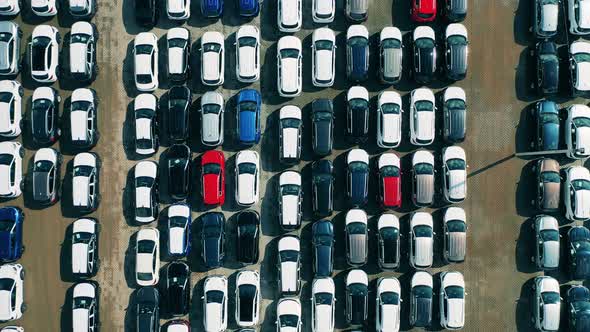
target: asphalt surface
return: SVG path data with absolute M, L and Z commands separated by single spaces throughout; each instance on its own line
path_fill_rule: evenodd
M 529 46 L 534 44 L 529 30 L 530 0 L 473 1 L 469 4 L 469 15 L 465 22 L 470 38 L 469 74 L 466 79 L 455 84 L 464 88 L 468 99 L 468 137 L 461 146 L 466 150 L 469 165 L 468 198 L 462 205 L 468 216 L 468 256 L 463 264 L 445 265 L 442 258 L 441 198 L 432 210 L 435 218 L 435 264 L 429 271 L 437 278 L 440 271 L 458 270 L 464 274 L 467 288 L 466 319 L 465 331 L 531 331 L 530 279 L 539 274 L 529 262 L 533 246 L 529 220 L 535 213 L 531 206 L 533 194 L 529 161 L 515 157 L 513 153 L 529 150 L 528 106 L 538 98 L 531 91 Z M 133 331 L 134 256 L 133 235 L 139 228 L 129 221 L 132 210 L 132 169 L 137 161 L 132 152 L 133 133 L 132 98 L 138 94 L 134 87 L 132 48 L 134 35 L 145 30 L 135 25 L 133 0 L 99 1 L 98 13 L 93 20 L 100 34 L 98 45 L 99 77 L 91 86 L 97 91 L 101 102 L 99 112 L 100 141 L 94 149 L 102 159 L 100 208 L 90 216 L 97 217 L 102 226 L 100 242 L 100 270 L 95 279 L 101 284 L 100 317 L 102 331 Z M 336 245 L 337 329 L 347 329 L 344 316 L 344 282 L 347 271 L 344 242 L 345 189 L 343 183 L 345 152 L 353 146 L 344 142 L 344 103 L 346 89 L 352 85 L 345 78 L 345 36 L 347 25 L 340 0 L 335 22 L 329 25 L 337 34 L 337 72 L 334 87 L 329 89 L 314 88 L 311 83 L 311 32 L 316 27 L 311 20 L 311 1 L 305 1 L 303 30 L 294 34 L 303 40 L 304 94 L 291 100 L 279 98 L 276 89 L 276 42 L 281 35 L 276 26 L 276 5 L 274 1 L 264 1 L 261 15 L 250 23 L 260 26 L 262 41 L 262 69 L 260 82 L 250 85 L 261 90 L 263 99 L 262 140 L 255 148 L 261 155 L 262 174 L 261 203 L 255 207 L 262 214 L 261 263 L 246 269 L 260 269 L 262 281 L 261 331 L 274 330 L 276 304 L 278 299 L 275 264 L 278 235 L 276 191 L 279 172 L 286 169 L 278 160 L 278 110 L 286 103 L 302 107 L 305 120 L 302 160 L 295 168 L 302 172 L 304 183 L 304 223 L 300 231 L 304 256 L 302 268 L 303 285 L 301 298 L 304 309 L 304 330 L 310 330 L 311 235 L 310 162 L 315 160 L 311 147 L 310 102 L 319 97 L 334 98 L 336 113 L 336 149 L 329 158 L 334 159 L 337 179 L 334 220 L 337 239 Z M 69 226 L 76 218 L 62 202 L 48 208 L 38 209 L 22 198 L 0 203 L 26 206 L 25 236 L 26 252 L 20 263 L 26 267 L 25 294 L 28 310 L 19 322 L 28 331 L 67 331 L 71 328 L 70 291 L 73 281 L 68 274 Z M 207 275 L 222 274 L 229 276 L 231 294 L 239 266 L 235 259 L 235 212 L 233 170 L 235 153 L 239 150 L 234 141 L 236 124 L 233 98 L 244 85 L 235 80 L 234 33 L 244 21 L 234 13 L 233 2 L 227 2 L 225 15 L 219 21 L 200 18 L 198 1 L 193 0 L 192 16 L 184 26 L 190 29 L 193 40 L 193 78 L 190 84 L 195 105 L 207 88 L 199 83 L 198 40 L 205 31 L 220 31 L 226 36 L 226 56 L 225 85 L 220 89 L 226 100 L 226 142 L 223 147 L 228 167 L 226 204 L 220 208 L 227 216 L 227 254 L 224 268 L 205 272 L 196 253 L 189 257 L 194 289 L 190 319 L 193 331 L 202 331 L 202 282 Z M 376 104 L 375 97 L 380 91 L 392 88 L 376 83 L 378 33 L 383 26 L 393 25 L 408 33 L 416 26 L 409 18 L 410 0 L 372 0 L 370 4 L 369 20 L 365 23 L 371 35 L 371 77 L 364 85 L 370 92 L 373 110 Z M 402 330 L 409 330 L 409 284 L 413 272 L 408 264 L 406 240 L 402 247 L 402 267 L 394 273 L 381 273 L 377 266 L 375 241 L 371 241 L 369 264 L 363 268 L 369 274 L 372 291 L 379 276 L 396 275 L 402 284 Z M 402 169 L 409 175 L 409 154 L 416 149 L 409 144 L 408 108 L 410 91 L 417 87 L 405 71 L 403 82 L 394 88 L 404 96 L 404 143 L 396 150 L 402 157 Z M 411 208 L 409 179 L 405 176 L 403 209 L 394 212 L 400 216 L 402 231 L 407 240 Z M 370 203 L 366 209 L 370 217 L 371 239 L 375 239 L 376 219 L 381 212 L 375 200 L 376 182 L 371 178 Z M 28 41 L 35 24 L 46 21 L 33 18 L 25 12 L 17 18 Z M 360 146 L 374 156 L 384 152 L 374 143 L 376 118 L 371 114 L 370 141 Z M 64 101 L 79 84 L 62 80 L 54 85 Z M 159 37 L 161 46 L 167 29 L 177 25 L 161 17 L 153 32 Z M 65 37 L 72 22 L 61 14 L 47 22 L 58 27 Z M 192 199 L 194 224 L 205 210 L 196 193 Z M 25 101 L 29 99 L 36 84 L 26 74 L 19 78 L 26 90 Z M 23 135 L 28 166 L 36 147 Z M 190 145 L 196 157 L 205 150 L 194 134 Z M 54 144 L 65 153 L 62 177 L 72 156 L 66 147 Z M 445 23 L 440 18 L 433 26 L 439 37 L 443 34 Z M 428 86 L 438 91 L 452 84 L 441 80 Z M 230 294 L 230 328 L 235 329 L 233 299 Z M 443 146 L 439 136 L 435 144 L 429 148 L 439 155 Z M 156 95 L 162 96 L 169 86 L 163 79 Z M 436 303 L 433 330 L 440 330 Z M 370 315 L 374 314 L 374 293 L 370 293 Z M 562 284 L 568 281 L 563 272 L 556 274 Z M 410 34 L 405 33 L 404 43 L 408 52 Z M 160 73 L 164 73 L 165 59 L 160 58 Z M 558 97 L 557 102 L 566 103 L 570 98 Z M 405 66 L 409 69 L 410 57 L 405 56 Z M 562 33 L 560 43 L 568 42 Z

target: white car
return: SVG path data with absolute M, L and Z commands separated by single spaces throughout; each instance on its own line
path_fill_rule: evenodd
M 239 82 L 248 83 L 258 81 L 260 74 L 260 33 L 257 27 L 253 25 L 242 25 L 236 34 L 236 75 Z
M 74 90 L 71 96 L 70 119 L 71 143 L 79 148 L 89 148 L 95 145 L 99 139 L 98 124 L 98 104 L 94 90 L 86 88 L 79 88 Z
M 166 0 L 166 11 L 168 19 L 173 20 L 187 20 L 190 16 L 191 0 Z
M 72 198 L 74 207 L 82 211 L 87 212 L 96 210 L 98 207 L 99 196 L 98 192 L 99 172 L 98 168 L 99 164 L 97 156 L 93 153 L 78 153 L 74 158 L 73 171 Z
M 159 210 L 157 182 L 158 166 L 155 161 L 140 161 L 135 167 L 135 221 L 139 223 L 149 223 L 156 220 Z
M 401 142 L 402 116 L 402 102 L 401 97 L 398 92 L 392 91 L 383 91 L 378 95 L 377 110 L 377 143 L 380 148 L 394 148 L 399 146 Z
M 81 332 L 96 331 L 98 328 L 98 294 L 98 286 L 92 282 L 82 282 L 75 285 L 72 294 L 72 332 Z
M 0 328 L 0 332 L 25 332 L 24 328 L 19 326 L 7 326 L 1 329 Z
M 2 280 L 0 288 L 0 322 L 12 321 L 21 318 L 26 309 L 26 305 L 24 302 L 24 283 L 25 271 L 22 265 L 13 263 L 0 266 L 0 280 Z
M 467 220 L 465 210 L 459 207 L 450 207 L 445 210 L 443 218 L 444 244 L 444 250 L 443 254 L 445 262 L 454 263 L 463 262 L 465 259 L 467 251 L 466 247 L 467 245 Z
M 459 272 L 452 271 L 450 272 L 446 271 L 441 273 L 440 278 L 440 291 L 439 295 L 440 311 L 440 325 L 446 329 L 451 330 L 456 330 L 464 328 L 465 316 L 465 284 L 463 275 Z
M 582 96 L 588 98 L 590 97 L 590 43 L 585 41 L 578 40 L 571 43 L 569 49 L 570 73 L 570 79 L 573 96 Z M 585 0 L 586 3 L 590 4 L 590 0 Z M 588 16 L 590 19 L 590 12 Z
M 69 73 L 72 79 L 79 81 L 86 82 L 95 78 L 98 69 L 96 61 L 96 46 L 97 40 L 96 27 L 90 23 L 83 21 L 78 21 L 72 25 L 70 33 L 69 58 Z
M 201 80 L 204 85 L 211 86 L 218 86 L 224 84 L 224 62 L 225 58 L 224 53 L 225 53 L 224 46 L 224 36 L 222 33 L 214 31 L 206 31 L 201 38 Z
M 312 18 L 315 23 L 332 23 L 335 17 L 336 5 L 335 0 L 312 0 Z
M 279 39 L 277 49 L 277 87 L 280 97 L 291 97 L 300 96 L 302 89 L 302 45 L 300 39 L 293 36 L 284 36 Z
M 42 83 L 51 83 L 56 82 L 58 78 L 59 56 L 59 49 L 60 35 L 58 29 L 49 25 L 39 25 L 34 28 L 29 46 L 29 64 L 31 72 L 31 77 L 36 81 Z
M 557 29 L 559 22 L 558 18 L 559 16 L 559 9 L 560 3 L 555 0 L 534 0 L 534 8 L 530 8 L 534 16 L 532 25 L 536 37 L 540 39 L 554 37 L 557 33 Z
M 190 208 L 188 205 L 181 203 L 176 203 L 168 207 L 167 213 L 168 227 L 167 225 L 168 241 L 168 255 L 176 257 L 181 257 L 187 255 L 187 249 L 191 240 L 190 224 L 191 222 L 191 213 Z
M 570 26 L 569 30 L 571 34 L 578 35 L 585 35 L 590 34 L 590 0 L 567 0 L 568 11 L 569 25 Z
M 560 325 L 561 307 L 560 286 L 558 281 L 552 277 L 546 276 L 537 276 L 534 280 L 533 288 L 535 292 L 532 305 L 534 317 L 535 328 L 540 331 L 558 331 Z
M 321 28 L 314 30 L 312 36 L 312 82 L 315 87 L 329 87 L 333 85 L 334 81 L 335 72 L 336 40 L 334 32 L 329 28 Z
M 256 151 L 240 151 L 236 157 L 236 185 L 235 198 L 238 205 L 245 206 L 249 206 L 258 203 L 259 199 L 259 187 L 260 167 L 259 156 Z
M 137 231 L 136 248 L 135 269 L 136 283 L 140 286 L 153 286 L 157 284 L 159 280 L 160 261 L 159 232 L 157 228 L 144 228 Z
M 210 276 L 205 279 L 203 287 L 203 324 L 206 332 L 224 332 L 227 328 L 228 296 L 228 279 L 224 276 Z
M 173 82 L 182 83 L 187 80 L 190 74 L 190 59 L 191 37 L 189 30 L 182 27 L 176 27 L 169 30 L 166 35 L 168 57 L 167 64 L 167 71 L 168 79 Z
M 312 318 L 312 332 L 330 332 L 334 330 L 335 324 L 335 303 L 336 299 L 335 286 L 333 279 L 329 277 L 317 278 L 312 281 L 312 296 L 311 300 L 312 304 L 312 308 L 311 312 Z
M 433 220 L 432 215 L 426 212 L 416 212 L 412 214 L 410 222 L 409 246 L 410 250 L 410 265 L 416 269 L 423 269 L 431 267 L 433 262 L 434 233 L 433 230 Z
M 536 267 L 545 271 L 559 269 L 560 253 L 560 244 L 559 223 L 555 217 L 548 215 L 537 215 L 535 219 L 533 227 L 535 232 L 535 251 L 534 260 Z
M 279 119 L 279 157 L 280 161 L 286 164 L 294 164 L 300 161 L 301 154 L 301 148 L 302 144 L 301 140 L 302 132 L 302 113 L 299 107 L 291 105 L 287 105 L 280 108 Z
M 400 327 L 401 299 L 401 287 L 398 279 L 394 277 L 383 277 L 378 279 L 377 284 L 375 320 L 375 326 L 376 332 L 398 332 Z
M 467 190 L 467 168 L 466 157 L 464 149 L 458 146 L 451 146 L 449 147 L 445 147 L 442 152 L 442 163 L 443 195 L 445 200 L 450 203 L 456 203 L 461 202 L 466 198 Z
M 302 314 L 301 308 L 301 304 L 299 299 L 294 297 L 287 297 L 279 299 L 277 306 L 277 319 L 276 323 L 277 325 L 277 332 L 301 332 L 302 326 L 302 322 L 301 318 Z
M 566 218 L 571 221 L 582 220 L 582 221 L 590 219 L 590 171 L 586 168 L 582 166 L 571 166 L 565 170 L 566 176 L 563 188 L 564 192 L 563 193 L 564 204 L 566 208 Z
M 98 270 L 98 236 L 100 229 L 97 221 L 93 218 L 81 218 L 73 222 L 72 227 L 71 265 L 72 273 L 75 276 L 83 278 L 95 275 Z
M 288 231 L 298 228 L 301 224 L 302 212 L 302 181 L 300 172 L 288 170 L 281 173 L 279 180 L 279 197 L 278 201 L 279 205 L 279 221 L 281 229 Z
M 300 287 L 300 267 L 301 257 L 300 240 L 297 236 L 291 235 L 285 235 L 278 241 L 278 260 L 277 264 L 279 279 L 279 290 L 282 295 L 295 295 L 299 293 Z
M 90 18 L 95 14 L 97 5 L 95 2 L 99 0 L 68 0 L 69 13 L 75 18 Z
M 217 146 L 223 144 L 224 140 L 224 102 L 223 95 L 216 91 L 207 91 L 201 98 L 201 107 L 200 111 L 201 115 L 201 142 L 207 146 Z
M 567 149 L 567 157 L 575 159 L 584 159 L 590 157 L 590 107 L 582 104 L 576 104 L 568 106 L 567 110 L 567 116 L 565 124 L 565 138 Z
M 0 9 L 0 16 L 14 16 L 19 14 L 21 9 L 21 3 L 23 3 L 19 0 L 3 0 L 0 4 L 1 4 Z
M 243 327 L 253 327 L 258 325 L 260 305 L 260 276 L 258 271 L 245 270 L 238 273 L 236 277 L 235 312 L 235 320 L 238 326 Z
M 24 156 L 25 151 L 20 143 L 11 141 L 7 141 L 3 142 L 0 142 L 0 198 L 12 198 L 20 196 L 22 192 L 21 186 L 23 182 L 22 165 L 22 159 Z
M 0 83 L 0 136 L 7 138 L 17 137 L 21 133 L 22 111 L 22 97 L 24 93 L 24 90 L 18 81 L 8 80 L 2 80 Z
M 159 85 L 158 76 L 158 43 L 156 35 L 150 32 L 142 32 L 135 36 L 133 54 L 134 52 L 134 70 L 135 84 L 137 89 L 142 92 L 148 92 L 155 91 Z
M 279 31 L 284 32 L 295 32 L 300 30 L 302 25 L 302 0 L 278 0 L 277 9 L 277 20 Z
M 420 146 L 425 146 L 433 143 L 435 136 L 435 114 L 436 110 L 434 93 L 429 88 L 419 88 L 411 91 L 410 110 L 410 139 L 412 144 Z
M 157 152 L 158 146 L 158 139 L 157 130 L 158 126 L 157 121 L 157 98 L 151 94 L 144 93 L 137 96 L 134 101 L 135 133 L 135 153 L 142 156 L 151 155 Z
M 35 15 L 44 17 L 53 16 L 57 14 L 58 10 L 56 0 L 31 0 L 31 10 Z

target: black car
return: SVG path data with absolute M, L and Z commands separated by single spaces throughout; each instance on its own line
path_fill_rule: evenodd
M 449 94 L 445 93 L 445 97 L 443 103 L 444 128 L 443 133 L 444 140 L 449 143 L 458 143 L 464 141 L 466 134 L 467 114 L 467 105 L 465 99 L 457 97 L 450 93 Z M 460 90 L 455 90 L 454 86 L 451 91 L 462 91 Z
M 181 143 L 188 139 L 189 133 L 189 110 L 192 97 L 190 89 L 185 86 L 173 86 L 168 93 L 168 133 L 170 141 L 177 143 Z
M 349 325 L 360 326 L 365 324 L 368 316 L 368 285 L 358 282 L 354 283 L 351 283 L 346 286 L 346 318 Z M 359 270 L 353 270 L 349 272 L 349 278 L 351 273 L 356 272 L 363 272 Z
M 432 322 L 433 300 L 433 291 L 432 287 L 425 285 L 416 285 L 411 288 L 410 295 L 410 324 L 414 327 L 429 327 Z M 428 273 L 426 272 L 416 272 L 419 273 Z
M 556 150 L 559 148 L 560 134 L 559 106 L 553 101 L 543 100 L 535 103 L 534 114 L 535 128 L 536 138 L 534 144 L 536 149 L 540 151 L 551 150 Z
M 159 319 L 160 321 L 159 308 L 159 302 L 160 296 L 158 290 L 153 287 L 141 287 L 136 294 L 136 316 L 137 314 L 136 329 L 137 332 L 158 332 L 160 328 Z
M 468 8 L 467 0 L 445 0 L 445 10 L 446 16 L 448 21 L 455 22 L 461 21 L 465 19 L 467 12 L 467 6 Z
M 333 225 L 329 220 L 319 220 L 314 223 L 312 227 L 312 241 L 314 250 L 313 257 L 313 261 L 314 263 L 313 268 L 316 278 L 323 277 L 330 277 L 333 271 L 334 249 L 334 239 L 335 237 Z
M 413 46 L 413 65 L 414 69 L 413 73 L 414 79 L 417 83 L 424 84 L 430 83 L 434 78 L 437 67 L 437 59 L 436 44 L 434 38 L 424 37 L 419 37 L 415 36 Z M 419 29 L 430 28 L 425 26 L 421 26 L 415 29 Z M 416 36 L 416 31 L 414 33 Z
M 49 93 L 41 94 L 37 99 L 35 95 L 32 102 L 31 115 L 31 125 L 32 137 L 35 143 L 41 145 L 49 145 L 57 141 L 60 135 L 61 131 L 59 128 L 59 104 L 61 99 L 56 90 L 49 87 L 43 87 L 35 91 L 51 92 Z
M 323 98 L 321 99 L 317 99 L 312 102 L 312 130 L 313 150 L 315 154 L 322 156 L 328 155 L 332 152 L 333 142 L 334 113 L 332 100 Z
M 156 24 L 157 20 L 157 5 L 156 0 L 135 0 L 135 6 L 136 20 L 138 24 L 144 27 L 152 27 Z
M 189 147 L 183 144 L 177 144 L 172 146 L 166 151 L 168 182 L 168 191 L 171 197 L 176 200 L 182 200 L 188 197 L 190 175 L 190 170 L 191 152 Z
M 571 228 L 568 232 L 568 242 L 570 249 L 570 256 L 569 267 L 571 278 L 574 280 L 582 280 L 590 278 L 590 230 L 583 226 L 577 226 Z
M 205 267 L 210 268 L 216 268 L 221 266 L 223 262 L 225 251 L 225 229 L 224 231 L 225 223 L 225 218 L 223 214 L 219 212 L 211 212 L 204 214 L 201 218 L 202 231 L 201 233 L 202 253 L 202 257 Z
M 346 118 L 347 120 L 346 135 L 349 140 L 355 143 L 364 143 L 368 138 L 369 124 L 369 100 L 362 98 L 350 98 L 351 93 L 349 89 L 349 99 L 347 101 Z M 355 88 L 354 86 L 351 90 Z
M 393 223 L 387 223 L 385 215 L 384 215 L 379 219 L 378 230 L 378 261 L 379 267 L 383 270 L 391 270 L 397 268 L 400 264 L 400 247 L 401 241 L 399 228 Z
M 237 217 L 237 261 L 247 264 L 257 264 L 259 257 L 260 220 L 260 215 L 255 210 L 244 210 L 239 213 Z
M 55 156 L 55 162 L 53 162 L 48 158 L 35 161 L 33 165 L 33 173 L 32 177 L 33 187 L 33 200 L 38 203 L 44 205 L 50 205 L 58 201 L 58 189 L 60 181 L 60 167 L 62 162 L 62 158 L 61 154 L 53 149 L 42 149 L 41 151 L 53 152 L 53 156 Z
M 537 69 L 536 74 L 537 80 L 536 84 L 539 95 L 553 95 L 558 92 L 559 80 L 559 61 L 556 43 L 546 40 L 536 43 L 536 65 Z
M 323 217 L 331 215 L 333 211 L 333 192 L 334 188 L 333 165 L 330 160 L 319 160 L 312 163 L 312 197 L 314 214 L 317 216 Z
M 357 82 L 365 81 L 368 79 L 369 65 L 369 39 L 365 36 L 363 36 L 363 30 L 365 34 L 368 31 L 361 25 L 355 25 L 350 27 L 347 33 L 346 51 L 347 57 L 347 76 L 350 81 Z M 353 28 L 356 33 L 352 32 Z
M 446 30 L 445 47 L 446 71 L 446 75 L 449 80 L 455 81 L 464 79 L 466 76 L 468 65 L 468 47 L 467 30 L 462 24 L 456 23 L 448 26 Z
M 574 332 L 585 332 L 590 331 L 590 290 L 582 285 L 574 285 L 567 291 L 567 299 L 569 315 L 569 331 Z
M 190 303 L 191 284 L 190 277 L 190 270 L 188 265 L 181 261 L 174 261 L 167 265 L 165 269 L 165 278 L 163 294 L 165 301 L 165 310 L 168 315 L 176 317 L 188 314 Z

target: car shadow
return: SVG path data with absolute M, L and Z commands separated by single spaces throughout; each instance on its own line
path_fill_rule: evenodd
M 533 303 L 533 298 L 534 290 L 533 292 L 534 277 L 525 282 L 521 288 L 520 297 L 516 301 L 516 314 L 515 312 L 516 326 L 518 331 L 535 331 L 532 321 Z
M 125 252 L 124 263 L 124 274 L 126 283 L 128 288 L 132 288 L 133 289 L 138 288 L 135 275 L 136 254 L 135 252 L 136 248 L 137 236 L 137 231 L 131 235 L 129 239 L 127 248 Z
M 64 233 L 64 239 L 60 246 L 60 277 L 63 282 L 74 282 L 75 278 L 72 272 L 72 244 L 73 224 L 68 224 Z
M 261 223 L 261 231 L 264 236 L 277 236 L 282 234 L 279 224 L 278 197 L 278 190 L 280 174 L 273 174 L 266 182 L 265 194 L 264 195 L 260 207 L 261 220 L 266 221 Z
M 515 255 L 516 267 L 519 272 L 524 273 L 533 273 L 538 271 L 533 260 L 535 253 L 534 246 L 536 245 L 534 233 L 534 218 L 527 218 L 521 225 L 518 239 L 516 240 Z

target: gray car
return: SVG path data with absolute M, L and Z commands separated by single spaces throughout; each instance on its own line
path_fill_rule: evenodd
M 547 158 L 539 159 L 535 166 L 537 177 L 537 192 L 536 207 L 543 212 L 553 212 L 559 209 L 561 187 L 560 168 L 559 164 L 556 160 Z
M 201 99 L 201 143 L 208 146 L 217 146 L 223 144 L 224 138 L 224 101 L 223 97 L 219 92 L 209 91 L 204 94 Z
M 449 80 L 455 81 L 464 79 L 466 75 L 468 66 L 468 55 L 469 51 L 468 46 L 468 35 L 466 27 L 459 23 L 453 23 L 447 26 L 445 34 L 446 62 L 446 75 Z
M 403 64 L 402 66 L 403 52 L 402 36 L 399 29 L 394 27 L 384 27 L 380 34 L 380 70 L 379 74 L 381 82 L 390 84 L 394 84 L 400 81 L 402 76 L 402 72 Z
M 535 244 L 536 244 L 534 260 L 536 267 L 543 270 L 554 270 L 559 267 L 560 253 L 560 242 L 559 225 L 557 219 L 552 216 L 546 215 L 538 215 L 535 219 L 534 223 L 535 237 L 536 239 Z
M 22 31 L 16 23 L 9 21 L 2 21 L 0 24 L 0 75 L 17 75 L 20 69 L 20 59 L 21 45 Z
M 368 230 L 367 223 L 368 219 L 365 211 L 360 209 L 352 209 L 347 212 L 345 219 L 346 244 L 347 260 L 349 265 L 357 267 L 366 264 L 368 253 Z
M 444 228 L 444 257 L 445 261 L 454 263 L 463 262 L 466 256 L 467 234 L 466 214 L 463 208 L 455 207 L 450 207 L 445 210 L 445 213 L 443 218 Z
M 412 158 L 412 183 L 413 193 L 412 198 L 414 205 L 419 207 L 431 205 L 433 203 L 435 186 L 434 185 L 435 178 L 434 177 L 434 157 L 431 152 L 424 150 L 420 150 L 415 152 Z
M 369 0 L 346 0 L 346 6 L 345 11 L 346 17 L 350 20 L 354 22 L 361 22 L 366 21 L 368 16 L 368 12 Z

